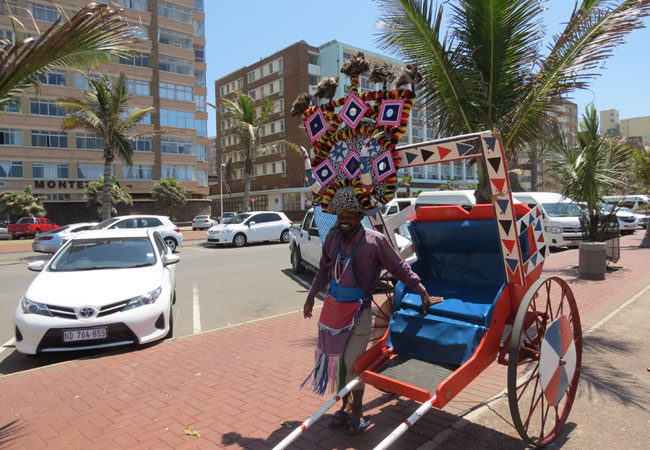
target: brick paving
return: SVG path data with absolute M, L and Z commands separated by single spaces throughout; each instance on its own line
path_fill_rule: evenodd
M 311 369 L 315 339 L 315 319 L 307 321 L 297 312 L 290 314 L 167 341 L 143 348 L 88 359 L 76 360 L 6 376 L 0 378 L 0 447 L 11 449 L 92 449 L 115 448 L 138 449 L 269 449 L 322 405 L 325 400 L 297 387 Z M 584 281 L 577 277 L 577 250 L 553 253 L 546 262 L 544 275 L 559 275 L 569 283 L 578 302 L 584 331 L 592 326 L 650 283 L 650 250 L 638 249 L 643 233 L 621 238 L 621 257 L 618 271 L 608 273 L 605 281 Z M 351 437 L 327 427 L 327 418 L 319 420 L 291 447 L 298 449 L 370 449 L 419 406 L 414 401 L 382 393 L 369 386 L 366 392 L 366 414 L 372 417 L 374 425 L 361 436 Z M 465 414 L 506 387 L 506 367 L 493 364 L 441 411 L 435 410 L 428 413 L 391 448 L 398 449 L 415 449 L 430 441 Z M 197 430 L 202 437 L 185 435 L 187 429 Z

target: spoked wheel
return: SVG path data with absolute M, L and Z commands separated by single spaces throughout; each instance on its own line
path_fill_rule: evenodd
M 582 349 L 582 335 L 579 314 L 573 294 L 566 282 L 558 277 L 541 278 L 533 284 L 524 296 L 516 316 L 510 341 L 508 368 L 508 394 L 510 410 L 515 428 L 523 440 L 535 446 L 544 446 L 557 437 L 568 416 L 575 398 L 580 373 Z

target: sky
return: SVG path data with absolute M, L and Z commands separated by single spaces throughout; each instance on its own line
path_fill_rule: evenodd
M 333 40 L 386 55 L 376 42 L 380 12 L 377 1 L 369 0 L 338 0 L 316 1 L 294 0 L 205 0 L 208 102 L 215 102 L 214 81 L 230 73 L 302 40 L 316 47 Z M 626 42 L 615 49 L 613 54 L 599 71 L 600 75 L 590 83 L 589 90 L 576 91 L 570 99 L 578 104 L 578 113 L 582 113 L 588 104 L 593 103 L 597 110 L 618 109 L 620 119 L 644 116 L 650 116 L 650 44 L 650 28 L 643 28 L 628 35 Z M 568 20 L 574 5 L 574 0 L 547 0 L 545 15 L 548 42 L 554 33 L 561 31 Z M 215 136 L 215 118 L 213 109 L 209 108 L 208 135 Z M 650 19 L 646 19 L 645 25 L 650 27 Z

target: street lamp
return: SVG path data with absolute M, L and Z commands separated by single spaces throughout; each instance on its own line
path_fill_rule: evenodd
M 220 183 L 220 223 L 223 217 L 223 171 L 224 173 L 225 164 L 221 162 L 220 169 L 220 177 L 219 175 Z

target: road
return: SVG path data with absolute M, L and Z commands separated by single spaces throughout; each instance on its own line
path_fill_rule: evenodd
M 267 243 L 238 248 L 218 247 L 192 244 L 181 247 L 177 254 L 182 258 L 177 267 L 177 302 L 174 308 L 174 336 L 179 337 L 300 310 L 311 282 L 312 274 L 296 276 L 291 272 L 287 244 Z M 36 273 L 28 270 L 26 263 L 4 264 L 0 260 L 0 286 L 4 286 L 0 294 L 0 344 L 6 343 L 4 351 L 0 346 L 0 375 L 72 359 L 106 353 L 99 351 L 40 355 L 35 357 L 23 355 L 14 350 L 11 341 L 14 336 L 13 315 L 16 305 Z

